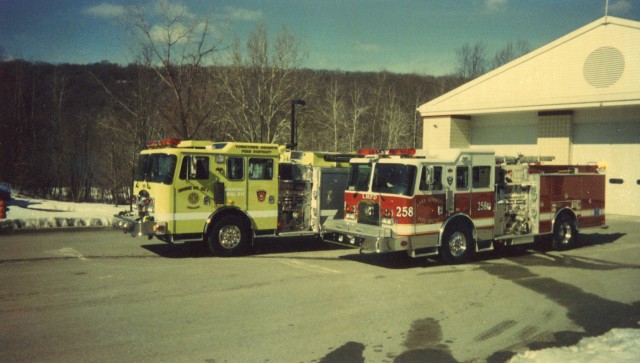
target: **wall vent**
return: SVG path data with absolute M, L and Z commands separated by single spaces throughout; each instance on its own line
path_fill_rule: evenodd
M 616 48 L 609 46 L 604 46 L 595 50 L 586 58 L 583 71 L 585 80 L 593 87 L 600 88 L 606 88 L 616 83 L 623 74 L 625 66 L 625 62 L 623 54 Z

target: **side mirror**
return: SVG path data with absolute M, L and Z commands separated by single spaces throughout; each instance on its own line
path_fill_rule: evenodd
M 188 180 L 192 180 L 197 179 L 197 160 L 196 156 L 190 156 L 189 166 L 188 179 Z
M 434 170 L 433 166 L 426 166 L 427 170 L 426 181 L 427 185 L 429 185 L 430 189 L 433 187 L 434 181 Z

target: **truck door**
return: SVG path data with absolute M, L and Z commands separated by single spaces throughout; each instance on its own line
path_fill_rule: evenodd
M 247 193 L 246 197 L 247 203 L 247 211 L 255 223 L 257 230 L 275 230 L 277 226 L 277 219 L 278 207 L 277 209 L 278 193 L 277 162 L 275 158 L 269 157 L 247 157 Z
M 494 221 L 494 210 L 495 194 L 494 181 L 495 175 L 494 171 L 495 163 L 495 158 L 491 155 L 473 155 L 472 160 L 470 179 L 470 201 L 469 214 L 476 226 L 479 238 L 483 240 L 493 238 Z
M 437 165 L 429 168 L 423 167 L 420 175 L 418 191 L 415 198 L 416 210 L 416 224 L 442 224 L 446 219 L 445 193 L 442 181 L 443 166 Z M 432 183 L 428 183 L 428 173 L 434 173 L 431 177 Z
M 493 213 L 494 191 L 492 180 L 492 167 L 488 165 L 472 165 L 471 182 L 471 200 L 470 213 L 472 218 L 493 218 Z
M 247 187 L 246 168 L 247 158 L 240 156 L 229 156 L 226 160 L 226 171 L 225 192 L 225 203 L 239 208 L 242 210 L 247 210 Z
M 450 187 L 447 191 L 447 201 L 449 207 L 453 199 L 453 212 L 460 212 L 469 215 L 470 213 L 471 197 L 471 192 L 469 180 L 470 178 L 470 166 L 465 163 L 465 164 L 456 165 L 454 170 L 455 174 L 449 177 L 448 183 Z M 450 206 L 449 209 L 449 213 L 452 213 Z M 454 190 L 456 194 L 452 195 Z
M 464 162 L 455 166 L 455 171 L 450 169 L 453 173 L 448 178 L 448 182 L 450 189 L 455 190 L 454 204 L 455 212 L 460 212 L 469 215 L 472 219 L 481 218 L 493 218 L 493 212 L 494 191 L 493 186 L 493 168 L 488 157 L 482 155 L 478 157 L 475 154 L 471 159 L 463 160 Z
M 174 184 L 174 211 L 173 234 L 193 234 L 202 233 L 202 229 L 207 217 L 210 215 L 214 208 L 213 197 L 213 180 L 210 168 L 211 163 L 209 155 L 187 154 L 182 154 L 180 161 L 180 167 L 178 176 Z

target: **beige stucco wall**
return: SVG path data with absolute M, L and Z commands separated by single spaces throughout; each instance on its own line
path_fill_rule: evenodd
M 447 116 L 443 117 L 423 118 L 423 149 L 439 149 L 462 148 L 469 148 L 471 141 L 471 134 L 470 121 L 468 118 L 464 118 L 453 116 Z

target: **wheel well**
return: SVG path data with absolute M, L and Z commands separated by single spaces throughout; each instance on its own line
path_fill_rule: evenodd
M 458 227 L 463 228 L 471 232 L 472 241 L 475 243 L 477 239 L 477 234 L 475 226 L 469 217 L 463 214 L 459 214 L 453 216 L 444 223 L 442 227 L 439 239 L 439 245 L 442 245 L 443 236 L 453 227 Z
M 572 209 L 568 208 L 564 208 L 557 212 L 555 217 L 553 220 L 552 231 L 555 231 L 556 222 L 560 219 L 566 217 L 573 221 L 576 230 L 579 230 L 579 226 L 577 217 L 575 213 Z
M 206 240 L 211 232 L 217 221 L 221 218 L 225 216 L 233 215 L 238 217 L 244 221 L 249 228 L 253 231 L 254 229 L 253 223 L 246 213 L 241 210 L 237 208 L 223 208 L 218 210 L 217 210 L 208 218 L 206 224 L 205 222 L 204 240 Z

